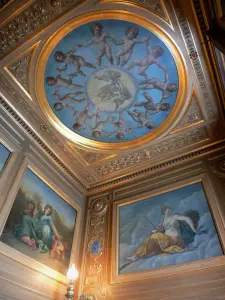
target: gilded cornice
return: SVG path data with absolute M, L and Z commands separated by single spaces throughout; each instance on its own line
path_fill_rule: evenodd
M 221 140 L 192 151 L 188 151 L 182 155 L 178 155 L 174 158 L 168 159 L 159 163 L 151 164 L 151 166 L 147 168 L 144 168 L 135 172 L 130 173 L 119 177 L 115 179 L 108 180 L 108 181 L 97 184 L 95 184 L 88 188 L 87 192 L 91 195 L 96 192 L 103 191 L 101 190 L 112 188 L 119 185 L 136 180 L 141 177 L 146 176 L 149 174 L 154 174 L 160 171 L 163 171 L 170 168 L 175 167 L 186 162 L 190 162 L 194 160 L 202 157 L 207 156 L 214 152 L 222 152 L 224 155 L 225 144 L 225 140 Z
M 183 133 L 148 147 L 139 151 L 134 152 L 118 159 L 111 160 L 110 162 L 104 165 L 95 168 L 95 170 L 100 177 L 103 177 L 110 174 L 116 173 L 120 171 L 124 170 L 132 166 L 132 167 L 138 164 L 141 164 L 147 161 L 155 159 L 160 156 L 174 152 L 184 148 L 191 145 L 207 140 L 208 138 L 206 131 L 203 126 L 202 128 L 195 129 L 191 131 Z

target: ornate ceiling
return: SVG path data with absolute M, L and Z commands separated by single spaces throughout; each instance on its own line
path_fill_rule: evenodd
M 5 13 L 1 14 L 0 37 L 1 81 L 0 85 L 2 97 L 1 104 L 8 112 L 12 109 L 14 113 L 11 117 L 45 150 L 57 165 L 73 179 L 75 184 L 84 190 L 92 190 L 126 180 L 132 176 L 143 175 L 166 162 L 175 162 L 179 157 L 192 154 L 218 142 L 224 138 L 222 110 L 219 103 L 222 102 L 219 72 L 215 67 L 215 50 L 203 46 L 201 34 L 197 20 L 201 12 L 198 8 L 198 1 L 194 1 L 189 5 L 182 0 L 164 1 L 157 0 L 147 1 L 88 0 L 83 1 L 57 0 L 47 1 L 22 1 L 19 7 L 17 1 L 12 1 L 3 9 Z M 19 124 L 15 114 L 21 117 L 26 125 Z

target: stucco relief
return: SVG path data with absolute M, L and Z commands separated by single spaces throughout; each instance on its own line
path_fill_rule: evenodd
M 97 294 L 91 290 L 97 290 L 99 295 L 104 298 L 105 294 L 105 289 L 104 285 L 105 279 L 105 269 L 104 262 L 106 254 L 105 245 L 107 221 L 108 203 L 108 196 L 99 196 L 97 199 L 90 200 L 89 209 L 89 214 L 90 218 L 87 249 L 86 255 L 84 276 L 85 278 L 83 288 L 84 292 L 88 295 L 95 296 L 97 300 Z
M 198 50 L 196 46 L 188 20 L 183 9 L 179 0 L 173 0 L 172 2 L 178 22 L 181 31 L 188 51 L 191 62 L 200 86 L 205 103 L 207 113 L 210 118 L 214 117 L 216 113 L 215 108 L 212 103 L 212 101 L 205 75 L 203 70 L 202 65 L 200 58 L 198 54 Z
M 167 15 L 164 7 L 163 2 L 162 0 L 132 0 L 128 1 L 124 1 L 126 3 L 133 4 L 131 3 L 137 4 L 151 10 L 155 12 L 164 18 L 166 18 Z M 109 2 L 114 3 L 119 2 L 121 3 L 122 1 L 120 0 L 99 0 L 100 4 L 102 2 Z
M 76 151 L 85 161 L 88 165 L 95 163 L 104 159 L 110 158 L 113 155 L 109 154 L 105 154 L 98 152 L 94 152 L 82 149 L 78 147 L 74 147 Z
M 203 121 L 203 117 L 199 106 L 196 100 L 196 98 L 194 94 L 191 101 L 191 102 L 186 112 L 181 120 L 172 132 L 177 131 L 186 127 L 188 127 L 191 125 L 193 125 L 200 122 L 201 121 Z
M 11 20 L 11 22 L 7 22 L 1 27 L 0 34 L 0 58 L 20 45 L 32 35 L 36 33 L 57 17 L 68 9 L 78 4 L 82 0 L 77 0 L 73 1 L 69 0 L 37 0 L 32 2 L 32 4 L 24 9 Z
M 157 144 L 151 146 L 147 148 L 133 153 L 116 160 L 113 160 L 106 164 L 102 166 L 95 168 L 95 170 L 100 177 L 111 174 L 116 172 L 121 171 L 127 168 L 138 164 L 139 163 L 143 163 L 148 160 L 171 152 L 176 150 L 181 149 L 197 142 L 203 141 L 203 140 L 207 139 L 207 134 L 204 128 L 198 128 L 184 134 L 179 135 Z

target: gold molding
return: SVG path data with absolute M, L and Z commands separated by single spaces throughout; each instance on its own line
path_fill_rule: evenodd
M 191 99 L 185 112 L 181 119 L 177 125 L 174 130 L 173 130 L 168 134 L 174 134 L 172 133 L 178 132 L 182 130 L 189 129 L 189 128 L 197 125 L 200 124 L 204 123 L 205 121 L 201 108 L 200 104 L 199 99 L 195 90 L 193 89 L 192 93 L 191 94 Z M 198 109 L 199 114 L 201 118 L 202 119 L 196 122 L 189 123 L 188 125 L 181 127 L 177 127 L 185 118 L 190 108 L 190 107 L 193 103 L 193 101 L 195 101 Z
M 32 0 L 28 0 L 27 2 L 22 5 L 14 12 L 0 23 L 0 28 L 4 25 L 8 23 L 14 18 L 20 14 L 21 12 L 32 4 Z M 4 9 L 8 7 L 8 6 L 14 1 L 16 0 L 11 0 L 8 4 L 1 9 L 0 12 Z
M 69 140 L 75 143 L 88 147 L 106 150 L 118 150 L 129 149 L 148 143 L 162 134 L 173 124 L 176 117 L 180 112 L 186 99 L 188 82 L 187 71 L 180 52 L 176 47 L 174 41 L 161 29 L 147 19 L 127 11 L 111 10 L 112 11 L 105 10 L 101 11 L 88 13 L 66 23 L 63 27 L 58 29 L 48 40 L 42 49 L 37 61 L 35 72 L 35 92 L 43 112 L 54 127 Z M 170 51 L 176 63 L 179 81 L 179 85 L 177 99 L 171 112 L 167 118 L 152 132 L 134 140 L 120 143 L 109 143 L 93 141 L 79 135 L 67 128 L 56 116 L 53 112 L 46 98 L 43 79 L 46 65 L 49 57 L 52 51 L 64 36 L 76 28 L 87 23 L 102 19 L 119 19 L 136 23 L 151 31 L 163 41 Z
M 29 76 L 30 72 L 29 73 L 31 62 L 35 54 L 35 52 L 37 48 L 41 41 L 38 41 L 29 47 L 18 55 L 13 58 L 10 62 L 3 66 L 3 68 L 7 73 L 16 83 L 29 98 L 32 102 L 33 100 L 30 95 L 30 80 Z M 26 90 L 26 89 L 23 85 L 8 68 L 17 62 L 22 58 L 26 56 L 28 54 L 29 54 L 27 72 L 27 78 L 28 86 L 28 90 Z
M 78 146 L 71 143 L 68 143 L 68 144 L 76 153 L 83 161 L 86 165 L 91 166 L 91 165 L 95 165 L 106 160 L 114 157 L 118 155 L 117 154 L 113 154 L 94 151 L 92 149 L 92 151 L 88 149 L 84 149 L 79 147 Z M 88 156 L 90 155 L 90 156 L 92 155 L 96 157 L 97 158 L 93 158 L 93 161 L 88 160 Z M 98 156 L 99 154 L 99 158 Z
M 118 271 L 119 236 L 119 207 L 127 205 L 131 203 L 142 201 L 146 199 L 151 199 L 152 197 L 185 187 L 197 183 L 201 183 L 208 203 L 211 210 L 211 214 L 214 221 L 218 236 L 220 237 L 221 246 L 224 252 L 225 244 L 223 220 L 224 220 L 218 207 L 219 200 L 213 193 L 209 178 L 204 172 L 202 174 L 179 181 L 179 183 L 174 182 L 174 183 L 167 184 L 165 188 L 154 188 L 152 192 L 150 191 L 135 195 L 126 197 L 113 203 L 113 211 L 112 224 L 115 225 L 111 227 L 112 241 L 112 245 L 114 245 L 111 250 L 111 269 L 110 284 L 115 284 L 129 282 L 151 278 L 155 279 L 156 277 L 169 276 L 185 272 L 206 269 L 218 266 L 225 265 L 225 259 L 224 254 L 213 258 L 197 260 L 186 263 L 183 263 L 179 265 L 172 265 L 165 267 L 127 273 L 119 274 Z
M 136 8 L 140 8 L 155 15 L 161 19 L 165 22 L 173 29 L 173 26 L 170 20 L 169 15 L 167 11 L 166 7 L 163 0 L 159 0 L 161 6 L 163 11 L 164 15 L 159 13 L 155 10 L 152 9 L 146 5 L 145 5 L 142 3 L 138 3 L 134 1 L 130 0 L 100 0 L 97 2 L 101 4 L 108 3 L 113 4 L 117 4 L 121 5 L 121 4 L 130 6 Z

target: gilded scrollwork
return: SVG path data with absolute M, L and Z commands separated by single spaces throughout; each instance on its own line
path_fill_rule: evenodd
M 98 152 L 94 152 L 82 149 L 78 147 L 74 147 L 79 156 L 81 156 L 88 165 L 95 163 L 104 159 L 110 158 L 112 155 L 100 153 Z
M 199 128 L 194 130 L 172 138 L 157 144 L 151 146 L 147 148 L 133 153 L 116 160 L 113 160 L 109 163 L 95 169 L 99 176 L 104 176 L 125 169 L 134 165 L 135 164 L 141 163 L 154 157 L 155 158 L 160 155 L 175 151 L 182 148 L 195 143 L 203 140 L 207 138 L 207 134 L 204 128 Z
M 83 290 L 86 291 L 93 289 L 97 290 L 100 295 L 104 297 L 105 295 L 105 289 L 104 285 L 105 279 L 105 267 L 106 249 L 105 251 L 107 221 L 108 199 L 106 195 L 90 200 L 89 205 L 89 210 L 90 220 L 88 225 L 89 227 L 88 234 L 87 253 L 85 261 L 85 265 L 84 282 Z
M 16 79 L 23 87 L 27 92 L 29 91 L 28 88 L 28 68 L 30 56 L 30 52 L 29 52 L 20 59 L 9 66 L 8 65 L 8 69 Z
M 183 9 L 180 1 L 178 0 L 173 0 L 172 2 L 176 15 L 179 25 L 181 31 L 183 36 L 184 41 L 189 52 L 189 56 L 191 61 L 203 95 L 208 116 L 211 118 L 215 116 L 215 110 L 212 104 L 212 100 L 210 94 L 209 89 L 202 66 L 200 58 L 198 54 L 198 52 L 191 30 L 188 20 Z
M 130 0 L 128 1 L 123 1 L 125 2 L 123 3 L 127 3 L 131 4 L 134 3 L 138 5 L 142 6 L 150 10 L 151 10 L 161 16 L 166 19 L 166 13 L 164 8 L 163 1 L 161 0 Z M 99 2 L 124 2 L 120 0 L 119 0 L 99 0 Z
M 0 34 L 0 57 L 2 57 L 20 45 L 31 36 L 38 32 L 42 29 L 57 17 L 70 8 L 78 4 L 82 0 L 35 0 L 37 1 L 32 1 L 31 5 L 27 7 L 18 14 L 17 14 L 15 18 L 6 23 L 1 27 Z
M 195 124 L 203 120 L 203 118 L 197 102 L 195 98 L 196 97 L 193 97 L 191 102 L 189 106 L 187 111 L 181 120 L 178 124 L 173 131 L 177 131 L 183 128 L 188 127 L 191 125 Z

